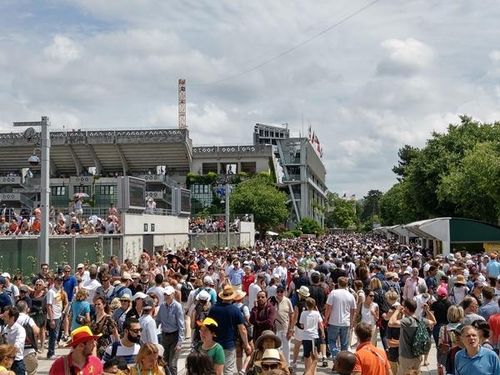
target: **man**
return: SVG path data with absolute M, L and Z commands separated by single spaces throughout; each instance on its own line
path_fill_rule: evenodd
M 11 370 L 17 375 L 25 375 L 24 352 L 24 348 L 26 337 L 26 330 L 16 321 L 19 317 L 19 310 L 14 306 L 8 306 L 2 315 L 5 327 L 1 333 L 5 340 L 5 343 L 13 345 L 16 347 L 16 352 L 13 364 L 12 363 Z
M 127 272 L 124 272 L 120 278 L 120 283 L 116 285 L 114 290 L 113 297 L 114 298 L 118 297 L 119 298 L 120 298 L 125 295 L 133 296 L 132 295 L 132 293 L 129 287 L 132 281 L 131 275 Z
M 1 276 L 5 278 L 5 285 L 4 289 L 7 294 L 10 298 L 13 306 L 14 305 L 15 305 L 18 299 L 20 294 L 19 290 L 17 286 L 11 283 L 11 277 L 9 273 L 8 272 L 4 272 Z
M 479 304 L 476 299 L 470 296 L 466 296 L 463 300 L 461 304 L 464 310 L 465 315 L 462 321 L 463 326 L 464 325 L 471 325 L 474 321 L 479 320 L 485 320 L 482 316 L 478 314 L 479 306 Z
M 337 341 L 340 335 L 340 343 L 342 351 L 348 350 L 349 342 L 349 329 L 353 327 L 354 322 L 354 318 L 356 314 L 356 302 L 354 296 L 347 290 L 348 280 L 346 277 L 338 277 L 338 289 L 332 290 L 327 298 L 325 312 L 325 321 L 328 322 L 328 344 L 333 360 L 339 351 L 337 347 Z
M 19 288 L 20 295 L 19 298 L 17 302 L 22 301 L 24 301 L 31 310 L 32 304 L 32 300 L 29 294 L 30 292 L 28 286 L 24 285 Z
M 483 299 L 483 303 L 479 310 L 479 314 L 488 322 L 489 317 L 495 314 L 500 313 L 500 309 L 497 302 L 494 298 L 495 294 L 494 288 L 489 286 L 485 286 L 482 291 Z
M 103 366 L 99 358 L 92 354 L 95 348 L 95 343 L 99 336 L 94 335 L 88 326 L 83 326 L 76 329 L 71 332 L 71 341 L 70 345 L 72 349 L 69 354 L 58 358 L 52 365 L 49 372 L 49 375 L 71 374 L 94 375 L 103 373 Z
M 261 290 L 265 289 L 265 275 L 262 273 L 258 273 L 256 281 L 249 286 L 248 299 L 248 305 L 250 308 L 254 306 L 256 301 L 257 295 Z
M 40 329 L 39 328 L 31 317 L 26 314 L 30 311 L 27 304 L 25 301 L 19 300 L 16 306 L 19 311 L 19 315 L 17 322 L 25 329 L 26 333 L 26 338 L 24 347 L 24 351 L 23 355 L 26 371 L 28 375 L 34 375 L 37 373 L 38 365 L 37 351 L 38 347 L 37 342 L 38 342 Z
M 281 339 L 282 345 L 282 349 L 284 357 L 287 363 L 290 363 L 290 341 L 293 334 L 293 327 L 292 323 L 293 313 L 293 307 L 289 298 L 285 296 L 285 288 L 282 286 L 278 286 L 276 296 L 277 302 L 276 311 L 277 309 L 275 324 L 276 331 L 276 335 Z
M 164 279 L 163 274 L 159 273 L 155 275 L 155 286 L 152 287 L 148 289 L 146 294 L 154 293 L 158 298 L 160 307 L 164 302 L 164 289 L 162 286 Z
M 368 323 L 361 322 L 355 327 L 355 333 L 359 343 L 356 352 L 356 363 L 352 373 L 358 375 L 392 375 L 392 373 L 388 359 L 384 349 L 375 347 L 371 342 L 373 328 Z
M 500 362 L 496 353 L 488 349 L 481 347 L 477 331 L 474 327 L 467 325 L 462 328 L 461 337 L 465 349 L 460 350 L 456 355 L 455 360 L 455 375 L 469 375 L 473 374 L 490 375 L 496 375 L 500 374 Z
M 67 265 L 65 265 L 63 269 L 64 273 L 63 288 L 68 297 L 68 301 L 71 302 L 78 286 L 78 282 L 75 276 L 71 275 L 71 266 Z
M 86 283 L 89 279 L 89 270 L 88 272 L 85 268 L 85 266 L 83 263 L 79 263 L 77 266 L 77 270 L 75 273 L 75 277 L 82 280 L 82 283 Z
M 215 340 L 223 347 L 225 356 L 224 375 L 232 375 L 236 373 L 236 335 L 239 333 L 245 353 L 250 356 L 252 349 L 248 343 L 247 331 L 244 322 L 243 313 L 231 303 L 236 293 L 231 285 L 226 285 L 219 295 L 220 300 L 216 304 L 211 307 L 208 316 L 218 322 Z
M 321 280 L 321 276 L 318 271 L 314 271 L 311 275 L 311 284 L 309 287 L 310 297 L 316 301 L 316 306 L 321 315 L 321 316 L 325 316 L 325 306 L 327 298 L 327 294 L 324 287 L 320 284 Z M 328 366 L 326 354 L 326 345 L 324 339 L 320 339 L 320 344 L 321 364 L 324 368 Z
M 490 256 L 490 260 L 487 264 L 486 266 L 486 270 L 487 276 L 490 281 L 490 285 L 494 287 L 496 283 L 497 279 L 500 275 L 500 263 L 497 259 L 497 254 L 495 253 L 491 253 Z
M 348 351 L 342 351 L 337 354 L 335 363 L 334 370 L 338 375 L 352 375 L 353 371 L 356 364 L 356 358 L 355 354 Z
M 155 304 L 151 297 L 147 297 L 143 299 L 142 315 L 139 319 L 139 322 L 142 328 L 141 340 L 141 344 L 151 343 L 158 344 L 158 339 L 156 322 L 153 317 Z
M 0 311 L 2 311 L 5 307 L 13 305 L 10 297 L 4 289 L 6 285 L 7 281 L 6 280 L 3 276 L 0 276 Z
M 129 365 L 134 364 L 137 355 L 140 349 L 141 329 L 140 322 L 136 319 L 132 318 L 125 321 L 124 326 L 124 332 L 122 337 L 119 341 L 115 342 L 108 346 L 103 356 L 102 361 L 104 363 L 115 357 L 123 360 Z
M 184 332 L 185 328 L 184 313 L 181 304 L 174 298 L 175 290 L 172 286 L 167 286 L 164 290 L 164 297 L 165 303 L 161 304 L 156 319 L 157 324 L 160 324 L 162 333 L 162 341 L 161 343 L 164 348 L 164 359 L 167 365 L 171 375 L 177 375 L 177 364 L 184 339 Z
M 47 313 L 47 327 L 49 339 L 47 355 L 47 359 L 55 359 L 55 347 L 61 325 L 61 321 L 63 309 L 63 301 L 67 300 L 66 294 L 62 287 L 63 283 L 63 279 L 59 276 L 54 277 L 54 285 L 47 293 L 46 297 Z
M 83 282 L 83 288 L 87 290 L 88 294 L 86 301 L 92 306 L 93 305 L 93 301 L 96 295 L 96 293 L 97 289 L 102 286 L 101 285 L 97 279 L 97 275 L 98 273 L 96 265 L 92 265 L 89 269 L 89 278 L 88 280 Z M 91 312 L 93 312 L 93 308 L 91 306 Z
M 96 289 L 95 296 L 100 296 L 104 298 L 106 300 L 107 304 L 111 303 L 114 290 L 114 288 L 111 283 L 111 276 L 107 273 L 103 273 L 101 277 L 101 279 L 102 285 Z
M 238 260 L 234 260 L 232 264 L 232 268 L 231 266 L 228 273 L 228 278 L 233 287 L 237 289 L 241 289 L 242 283 L 242 281 L 244 273 L 240 266 L 240 262 Z
M 412 276 L 407 278 L 404 285 L 403 292 L 403 299 L 413 299 L 418 293 L 418 286 L 422 284 L 425 285 L 425 281 L 423 278 L 419 277 L 419 269 L 417 268 L 413 268 L 412 271 Z
M 40 272 L 32 279 L 32 284 L 35 284 L 36 280 L 41 279 L 45 281 L 45 282 L 48 281 L 49 277 L 50 277 L 49 270 L 49 265 L 46 263 L 42 263 L 44 264 L 41 264 Z
M 267 330 L 271 330 L 274 332 L 275 328 L 274 325 L 276 317 L 276 308 L 268 301 L 267 297 L 267 293 L 264 291 L 260 291 L 257 295 L 256 305 L 252 308 L 249 321 L 254 326 L 253 335 L 253 339 L 256 340 L 259 338 L 263 331 Z
M 399 349 L 399 360 L 398 375 L 404 375 L 410 370 L 420 370 L 422 356 L 418 355 L 414 355 L 412 348 L 412 344 L 414 340 L 416 331 L 419 323 L 415 315 L 417 307 L 416 302 L 412 299 L 410 300 L 404 300 L 403 305 L 398 306 L 395 312 L 391 317 L 387 326 L 394 328 L 400 328 Z M 435 318 L 428 305 L 429 304 L 424 304 L 424 311 L 426 314 L 427 318 L 422 318 L 425 325 L 431 328 L 436 322 Z M 398 319 L 401 312 L 405 315 L 402 319 Z

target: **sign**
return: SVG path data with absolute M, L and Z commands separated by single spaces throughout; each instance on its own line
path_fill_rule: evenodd
M 14 122 L 12 126 L 25 127 L 41 126 L 45 123 L 41 121 L 36 121 L 34 122 Z
M 0 177 L 0 184 L 20 184 L 21 182 L 21 177 L 17 177 L 11 176 L 13 177 L 6 176 L 8 177 Z
M 19 193 L 1 193 L 0 196 L 0 201 L 20 201 L 21 199 L 21 194 Z

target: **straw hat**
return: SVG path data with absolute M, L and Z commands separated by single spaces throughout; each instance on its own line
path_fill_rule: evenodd
M 226 301 L 232 301 L 234 298 L 236 294 L 233 287 L 230 285 L 225 285 L 223 289 L 218 295 L 221 300 Z
M 273 339 L 275 343 L 275 348 L 277 348 L 281 347 L 282 343 L 280 338 L 276 335 L 275 335 L 273 331 L 269 330 L 266 330 L 262 332 L 262 334 L 256 339 L 255 343 L 255 347 L 260 348 L 261 345 L 264 339 Z
M 262 357 L 260 361 L 256 361 L 255 364 L 260 367 L 262 363 L 267 364 L 274 364 L 281 363 L 280 352 L 276 349 L 265 349 L 265 350 Z
M 297 289 L 297 293 L 304 297 L 309 297 L 310 295 L 309 289 L 308 287 L 303 285 L 303 286 L 300 287 L 298 291 Z
M 456 285 L 465 285 L 466 283 L 466 281 L 464 275 L 459 275 L 456 277 L 455 284 Z

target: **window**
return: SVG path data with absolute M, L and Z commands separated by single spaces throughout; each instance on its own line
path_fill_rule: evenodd
M 53 186 L 52 188 L 51 186 L 52 196 L 62 196 L 66 195 L 66 186 Z
M 102 195 L 115 195 L 116 193 L 116 186 L 112 185 L 100 185 L 99 188 L 99 194 Z
M 87 185 L 84 185 L 80 186 L 74 186 L 74 193 L 84 193 L 90 196 L 90 190 L 91 186 Z

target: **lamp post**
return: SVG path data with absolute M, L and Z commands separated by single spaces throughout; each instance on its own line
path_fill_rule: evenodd
M 230 192 L 230 186 L 228 181 L 226 179 L 225 190 L 225 208 L 226 228 L 226 245 L 229 249 L 230 247 L 230 224 L 229 226 L 230 212 L 229 200 Z
M 34 129 L 31 127 L 41 127 L 41 211 L 41 227 L 38 250 L 38 255 L 39 263 L 49 263 L 49 216 L 50 194 L 50 134 L 48 129 L 49 123 L 49 118 L 46 116 L 42 116 L 41 121 L 35 122 L 14 122 L 12 126 L 19 127 L 27 127 L 27 128 L 24 134 L 25 138 L 29 140 L 34 136 Z M 29 157 L 29 161 L 31 165 L 38 165 L 38 158 Z

